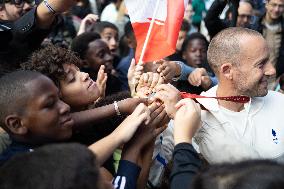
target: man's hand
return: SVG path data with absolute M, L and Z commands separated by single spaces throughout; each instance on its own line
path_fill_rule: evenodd
M 188 77 L 188 81 L 191 85 L 196 86 L 201 86 L 204 90 L 208 90 L 210 87 L 212 83 L 211 79 L 206 70 L 207 69 L 201 68 L 196 68 Z
M 181 99 L 180 92 L 180 91 L 170 84 L 161 84 L 163 85 L 159 85 L 156 89 L 158 91 L 153 98 L 154 99 L 149 99 L 155 101 L 155 100 L 159 100 L 163 102 L 165 106 L 165 110 L 170 118 L 173 119 L 175 115 L 176 111 L 175 104 Z
M 160 73 L 161 76 L 164 77 L 166 83 L 170 82 L 173 78 L 180 75 L 181 73 L 181 69 L 180 67 L 177 63 L 173 61 L 160 60 L 153 63 L 158 64 L 160 64 L 158 68 L 157 67 L 157 72 Z
M 201 112 L 200 105 L 196 103 L 191 99 L 183 99 L 177 103 L 175 107 L 178 109 L 175 115 L 174 120 L 174 137 L 175 145 L 179 143 L 185 142 L 190 143 L 192 142 L 192 139 L 200 125 L 200 116 Z

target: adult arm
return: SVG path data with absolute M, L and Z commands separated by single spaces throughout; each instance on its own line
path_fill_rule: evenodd
M 223 11 L 227 3 L 227 1 L 225 0 L 215 0 L 209 9 L 204 20 L 210 36 L 211 38 L 213 37 L 219 32 L 224 29 L 228 27 L 228 25 L 223 21 L 225 20 L 221 20 L 219 16 Z

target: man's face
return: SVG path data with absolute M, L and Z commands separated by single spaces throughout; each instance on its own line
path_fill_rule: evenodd
M 248 27 L 251 21 L 252 15 L 253 17 L 253 11 L 252 13 L 253 9 L 251 5 L 250 4 L 250 3 L 245 2 L 241 2 L 239 3 L 238 14 L 237 23 L 237 27 Z
M 206 56 L 207 48 L 205 41 L 200 39 L 194 39 L 189 42 L 187 47 L 186 48 L 185 52 L 183 52 L 183 57 L 186 61 L 186 64 L 194 68 L 201 67 L 202 65 L 206 60 L 207 54 Z
M 268 47 L 265 41 L 262 37 L 253 37 L 249 36 L 247 37 L 243 37 L 241 44 L 241 52 L 240 56 L 239 65 L 233 66 L 233 84 L 237 94 L 242 95 L 246 95 L 252 97 L 256 97 L 265 96 L 268 91 L 268 78 L 275 75 L 275 70 L 273 66 L 269 60 L 269 52 Z
M 274 20 L 276 20 L 280 18 L 284 12 L 284 0 L 269 0 L 266 4 L 266 11 L 267 11 L 266 13 L 269 19 Z
M 41 76 L 29 82 L 25 85 L 29 92 L 29 98 L 27 102 L 27 106 L 21 120 L 23 125 L 23 126 L 27 128 L 27 136 L 36 141 L 40 143 L 60 141 L 68 139 L 72 136 L 72 127 L 74 123 L 73 119 L 70 115 L 70 107 L 59 99 L 59 91 L 52 81 L 48 78 L 44 76 Z
M 105 28 L 100 35 L 101 35 L 102 40 L 106 42 L 112 54 L 116 54 L 117 53 L 118 45 L 118 31 L 112 28 Z
M 5 3 L 3 8 L 0 12 L 1 12 L 1 18 L 0 18 L 1 20 L 5 20 L 14 21 L 20 18 L 23 14 L 24 0 L 23 3 L 22 3 L 18 5 L 14 4 L 10 2 L 9 3 Z
M 81 72 L 78 67 L 72 64 L 63 64 L 63 67 L 66 74 L 66 78 L 60 81 L 60 89 L 62 100 L 72 107 L 73 108 L 80 108 L 85 107 L 93 103 L 99 98 L 100 94 L 99 88 L 98 87 L 95 81 L 94 81 L 90 78 L 88 73 Z
M 180 51 L 183 43 L 185 39 L 187 34 L 186 31 L 179 31 L 178 39 L 176 45 L 176 50 L 179 51 Z
M 101 65 L 105 65 L 106 69 L 105 68 L 106 73 L 110 74 L 112 72 L 113 68 L 113 57 L 107 45 L 103 40 L 99 39 L 97 39 L 89 44 L 89 48 L 87 52 L 86 59 L 89 65 L 92 69 L 94 71 L 98 72 L 99 69 Z

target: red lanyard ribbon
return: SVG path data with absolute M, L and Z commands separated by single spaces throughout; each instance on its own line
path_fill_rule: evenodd
M 250 101 L 250 97 L 246 96 L 236 96 L 220 97 L 210 97 L 198 95 L 184 92 L 181 92 L 180 94 L 182 98 L 190 98 L 194 100 L 196 102 L 200 104 L 202 109 L 207 110 L 204 106 L 197 101 L 196 98 L 209 98 L 213 99 L 229 101 L 233 102 L 242 103 L 246 103 Z

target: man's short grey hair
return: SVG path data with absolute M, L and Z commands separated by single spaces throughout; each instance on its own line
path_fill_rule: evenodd
M 240 61 L 241 57 L 241 48 L 240 43 L 242 39 L 243 36 L 249 36 L 262 37 L 262 35 L 258 32 L 250 29 L 239 27 L 232 27 L 221 31 L 212 39 L 209 45 L 207 53 L 208 62 L 210 66 L 213 70 L 216 75 L 218 75 L 218 70 L 222 64 L 227 63 L 231 63 L 235 65 L 238 65 Z

